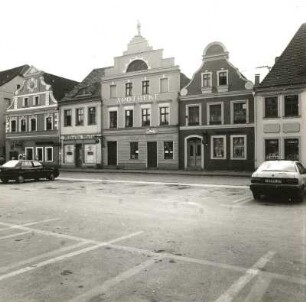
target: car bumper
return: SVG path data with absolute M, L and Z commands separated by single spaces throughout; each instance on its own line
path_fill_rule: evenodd
M 299 185 L 294 185 L 266 184 L 252 184 L 251 183 L 250 188 L 252 192 L 256 192 L 258 194 L 272 194 L 276 195 L 283 194 L 290 195 L 299 193 L 302 190 L 303 186 Z

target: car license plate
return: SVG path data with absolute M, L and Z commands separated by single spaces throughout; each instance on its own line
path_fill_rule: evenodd
M 265 183 L 280 184 L 283 182 L 279 179 L 265 179 Z

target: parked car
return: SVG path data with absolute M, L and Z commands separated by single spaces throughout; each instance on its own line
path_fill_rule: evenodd
M 54 180 L 55 178 L 59 176 L 59 172 L 58 168 L 44 165 L 37 161 L 27 160 L 11 160 L 0 166 L 0 178 L 3 183 L 7 183 L 10 180 L 15 180 L 20 183 L 24 182 L 25 179 L 33 179 L 38 180 L 41 178 L 45 178 L 50 180 Z
M 254 199 L 259 199 L 263 195 L 277 195 L 281 194 L 294 200 L 298 201 L 302 201 L 304 197 L 304 192 L 306 185 L 306 170 L 300 162 L 287 160 L 273 160 L 271 161 L 266 161 L 261 164 L 256 171 L 252 174 L 250 188 L 253 194 Z

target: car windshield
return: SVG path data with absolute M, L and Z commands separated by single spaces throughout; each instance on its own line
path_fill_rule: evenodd
M 295 163 L 290 161 L 266 161 L 268 162 L 264 162 L 258 169 L 260 171 L 275 171 L 290 172 L 294 172 L 298 171 L 296 169 Z
M 18 160 L 12 160 L 10 161 L 9 161 L 2 165 L 2 167 L 13 168 L 11 167 L 16 167 L 19 162 Z

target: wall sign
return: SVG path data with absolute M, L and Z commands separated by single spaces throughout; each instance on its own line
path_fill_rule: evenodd
M 151 95 L 143 95 L 133 96 L 127 97 L 117 98 L 117 103 L 120 104 L 138 103 L 150 101 L 158 100 L 159 96 L 159 94 L 155 94 Z

